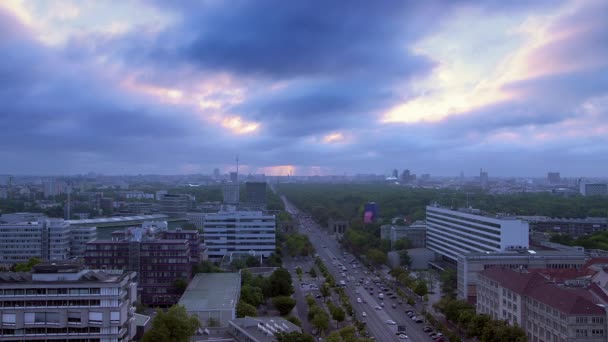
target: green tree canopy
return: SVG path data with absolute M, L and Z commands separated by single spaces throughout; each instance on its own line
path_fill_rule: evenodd
M 279 268 L 273 272 L 269 278 L 269 293 L 271 297 L 282 296 L 290 296 L 293 292 L 292 279 L 289 271 L 284 268 Z
M 19 263 L 15 265 L 14 266 L 14 271 L 17 272 L 27 272 L 31 271 L 34 266 L 41 263 L 43 261 L 40 259 L 35 257 L 31 257 L 27 262 L 23 263 Z
M 313 342 L 315 341 L 313 337 L 309 335 L 303 333 L 297 332 L 292 332 L 288 333 L 284 332 L 280 332 L 274 335 L 277 340 L 277 342 Z
M 145 342 L 172 341 L 179 342 L 188 342 L 200 326 L 200 323 L 196 316 L 189 316 L 186 311 L 185 307 L 178 305 L 174 305 L 165 312 L 159 309 L 152 323 L 152 327 L 149 331 L 145 333 L 141 341 Z
M 272 299 L 272 303 L 282 316 L 289 314 L 294 307 L 295 307 L 296 303 L 295 299 L 292 298 L 288 296 L 277 296 Z
M 242 317 L 249 316 L 253 317 L 257 316 L 257 312 L 256 308 L 252 305 L 246 302 L 241 300 L 242 301 L 239 301 L 237 305 L 236 310 L 237 317 Z

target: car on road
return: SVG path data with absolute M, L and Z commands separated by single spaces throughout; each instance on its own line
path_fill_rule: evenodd
M 384 303 L 382 301 L 380 304 L 381 307 L 384 307 Z
M 360 298 L 355 299 L 357 300 L 357 303 L 362 303 L 362 299 Z
M 367 316 L 366 312 L 362 312 L 362 317 L 367 317 Z
M 392 308 L 396 308 L 397 305 L 393 303 L 392 306 Z
M 399 339 L 408 339 L 408 336 L 404 334 L 400 334 L 398 335 Z
M 386 323 L 390 325 L 396 325 L 396 322 L 392 320 L 388 319 L 390 320 L 386 320 Z
M 420 324 L 423 323 L 423 319 L 419 317 L 415 320 L 415 322 Z
M 432 332 L 433 329 L 429 326 L 425 326 L 423 329 L 423 331 L 427 333 Z
M 380 306 L 376 306 L 375 309 L 378 310 L 382 310 L 382 307 Z

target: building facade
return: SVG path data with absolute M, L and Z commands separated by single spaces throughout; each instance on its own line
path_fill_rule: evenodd
M 538 273 L 517 272 L 512 270 L 488 269 L 480 273 L 476 306 L 477 313 L 489 315 L 495 319 L 506 320 L 509 324 L 521 326 L 525 331 L 529 341 L 534 342 L 548 341 L 567 342 L 593 342 L 606 341 L 608 336 L 607 315 L 606 306 L 608 297 L 594 284 L 589 287 L 569 287 L 556 285 Z
M 261 212 L 251 211 L 238 211 L 232 207 L 217 213 L 205 214 L 203 232 L 203 237 L 207 248 L 207 252 L 210 259 L 220 259 L 233 252 L 259 254 L 267 257 L 276 250 L 276 219 L 274 215 L 266 215 Z
M 580 185 L 580 191 L 581 195 L 586 196 L 604 196 L 608 195 L 608 184 L 604 183 L 589 183 L 581 182 Z
M 160 203 L 160 209 L 161 213 L 166 215 L 172 218 L 185 218 L 187 213 L 192 206 L 193 199 L 188 195 L 184 194 L 165 194 L 161 196 Z
M 459 255 L 457 263 L 457 297 L 474 303 L 477 291 L 478 274 L 486 269 L 493 268 L 498 268 L 506 270 L 514 269 L 517 270 L 549 268 L 550 269 L 578 269 L 584 265 L 587 258 L 583 251 L 553 251 L 545 250 L 541 251 L 525 250 L 519 250 L 515 251 L 497 252 L 490 253 L 480 252 L 463 254 Z
M 136 331 L 132 317 L 135 311 L 136 291 L 135 274 L 131 272 L 112 272 L 85 269 L 79 264 L 42 264 L 35 266 L 32 272 L 22 273 L 0 272 L 0 341 L 79 341 L 96 342 L 109 341 L 123 342 L 131 341 Z
M 0 224 L 0 263 L 5 264 L 12 264 L 25 262 L 34 257 L 38 258 L 45 261 L 54 260 L 67 260 L 70 256 L 70 227 L 68 223 L 61 219 L 44 219 L 34 222 L 27 222 Z
M 385 225 L 381 226 L 381 239 L 390 240 L 392 243 L 400 239 L 406 239 L 410 241 L 412 248 L 422 248 L 426 246 L 426 237 L 427 229 L 425 221 L 418 221 L 409 226 L 403 226 Z
M 571 218 L 570 219 L 562 218 L 552 218 L 544 216 L 523 216 L 522 219 L 529 222 L 531 231 L 540 232 L 565 234 L 575 238 L 591 234 L 608 230 L 608 219 L 604 217 Z
M 509 248 L 527 248 L 529 244 L 529 227 L 528 223 L 513 217 L 493 217 L 481 215 L 481 211 L 470 209 L 457 211 L 434 206 L 427 206 L 426 210 L 427 236 L 427 247 L 440 257 L 455 262 L 460 254 L 475 252 L 490 252 L 503 251 Z
M 265 210 L 267 203 L 267 186 L 266 182 L 255 182 L 249 181 L 245 183 L 246 203 L 248 206 L 256 208 L 259 210 Z
M 235 205 L 239 203 L 240 199 L 240 187 L 239 183 L 235 181 L 236 182 L 224 182 L 222 185 L 223 199 L 223 203 Z
M 85 262 L 90 268 L 122 269 L 137 272 L 138 287 L 140 299 L 143 304 L 153 306 L 169 306 L 177 303 L 181 294 L 180 289 L 175 286 L 175 282 L 179 279 L 188 282 L 192 276 L 192 265 L 201 262 L 202 245 L 198 231 L 168 231 L 139 228 L 133 228 L 126 231 L 118 231 L 113 233 L 112 240 L 97 240 L 87 243 L 87 248 L 85 254 Z

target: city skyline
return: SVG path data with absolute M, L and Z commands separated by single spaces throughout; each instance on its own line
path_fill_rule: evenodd
M 221 2 L 107 1 L 14 1 L 0 2 L 0 115 L 0 174 L 51 175 L 97 172 L 108 175 L 145 174 L 210 174 L 216 166 L 224 172 L 232 171 L 234 156 L 241 156 L 241 174 L 296 175 L 389 174 L 393 168 L 441 176 L 477 175 L 481 167 L 492 177 L 521 176 L 546 176 L 548 171 L 559 171 L 563 177 L 596 177 L 608 175 L 608 41 L 607 2 L 597 0 L 520 3 L 451 1 L 361 3 L 258 1 Z

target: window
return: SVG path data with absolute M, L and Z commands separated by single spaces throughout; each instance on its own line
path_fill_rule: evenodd
M 604 329 L 592 329 L 592 337 L 600 337 L 604 336 Z
M 68 322 L 71 323 L 81 323 L 81 313 L 79 312 L 68 312 Z
M 588 317 L 584 316 L 580 316 L 582 317 L 576 317 L 576 323 L 579 324 L 587 324 L 588 322 Z
M 576 337 L 587 337 L 588 335 L 588 331 L 585 329 L 576 329 L 575 334 L 576 332 Z
M 3 324 L 14 325 L 16 324 L 16 314 L 9 314 L 6 313 L 2 314 L 2 322 Z
M 99 312 L 89 312 L 89 322 L 92 323 L 102 323 L 103 319 L 103 313 Z
M 29 324 L 35 323 L 35 313 L 31 312 L 26 312 L 24 315 L 24 323 Z
M 604 317 L 592 317 L 592 323 L 597 324 L 603 324 L 604 322 Z
M 110 314 L 110 319 L 111 323 L 119 323 L 120 321 L 120 312 L 114 312 L 113 310 Z

